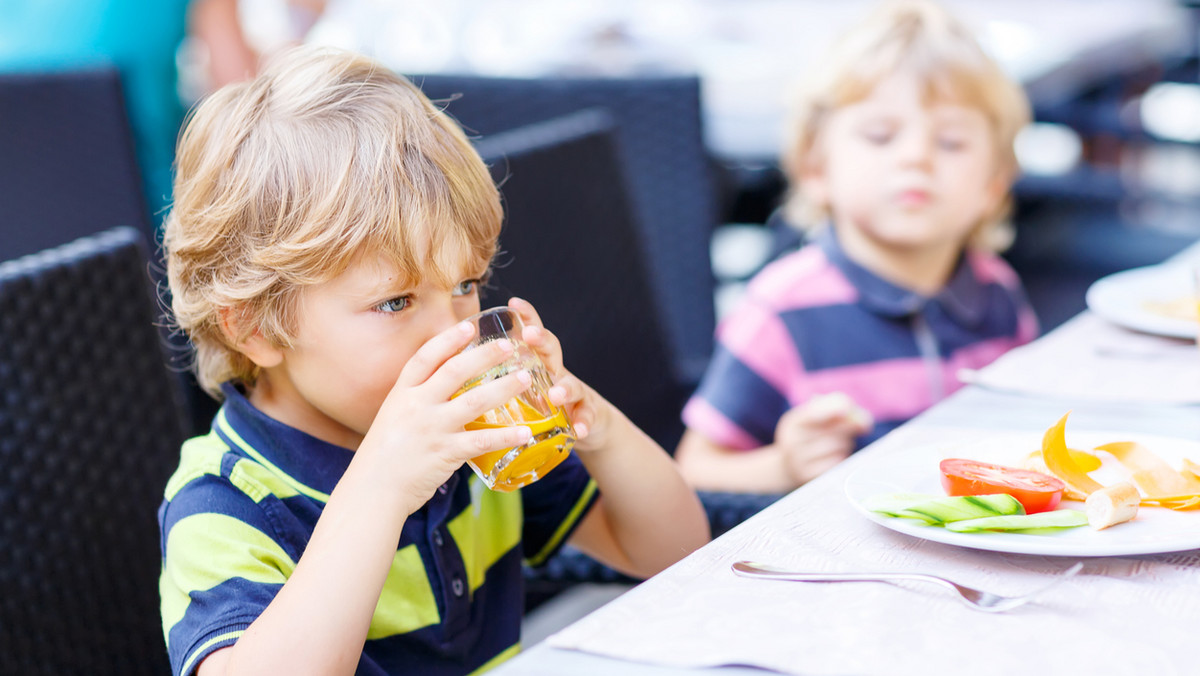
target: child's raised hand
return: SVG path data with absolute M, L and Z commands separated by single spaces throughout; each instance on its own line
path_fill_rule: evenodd
M 536 310 L 528 301 L 515 297 L 509 300 L 508 306 L 519 315 L 525 326 L 523 336 L 526 343 L 535 351 L 546 367 L 554 384 L 549 393 L 552 403 L 564 408 L 576 432 L 577 446 L 580 450 L 588 450 L 602 446 L 607 435 L 609 404 L 584 383 L 564 368 L 561 346 L 556 336 L 544 327 Z
M 401 489 L 410 513 L 424 504 L 441 485 L 468 459 L 484 452 L 509 448 L 526 442 L 530 436 L 529 428 L 523 426 L 465 431 L 464 426 L 488 411 L 500 406 L 530 385 L 530 375 L 524 371 L 518 371 L 471 389 L 459 396 L 454 396 L 465 382 L 503 361 L 512 354 L 513 346 L 508 340 L 493 341 L 473 349 L 463 351 L 474 336 L 475 326 L 464 322 L 442 332 L 423 345 L 406 364 L 392 389 L 381 406 L 356 455 L 366 454 L 392 490 Z
M 801 485 L 821 474 L 849 456 L 854 449 L 855 438 L 870 431 L 874 424 L 871 414 L 856 404 L 850 397 L 839 391 L 814 397 L 784 414 L 776 426 L 775 443 L 783 451 L 785 468 L 796 485 Z

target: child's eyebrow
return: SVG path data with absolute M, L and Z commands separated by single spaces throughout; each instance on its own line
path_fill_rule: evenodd
M 404 295 L 412 291 L 413 285 L 408 284 L 398 277 L 389 276 L 372 283 L 364 284 L 355 292 L 369 298 L 382 297 L 388 297 Z
M 944 102 L 933 107 L 931 112 L 937 117 L 945 121 L 960 122 L 969 122 L 973 117 L 973 115 L 978 109 L 965 104 L 953 102 Z

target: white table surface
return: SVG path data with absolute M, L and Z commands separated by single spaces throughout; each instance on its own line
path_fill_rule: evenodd
M 934 442 L 978 440 L 981 435 L 1025 432 L 1037 436 L 1071 409 L 1067 433 L 1100 430 L 1200 440 L 1200 406 L 1079 399 L 991 390 L 972 384 L 684 560 L 500 667 L 495 674 L 576 675 L 764 674 L 763 668 L 785 673 L 876 675 L 975 673 L 1062 673 L 1186 675 L 1200 673 L 1194 643 L 1200 620 L 1200 550 L 1136 556 L 1083 558 L 1001 553 L 942 544 L 890 531 L 853 510 L 842 489 L 848 475 L 876 459 Z M 1001 593 L 1017 593 L 1034 587 L 1077 560 L 1085 561 L 1085 571 L 1032 604 L 1001 615 L 970 611 L 937 587 L 876 584 L 807 584 L 742 579 L 728 571 L 731 563 L 742 558 L 813 570 L 900 570 L 938 573 Z M 1056 340 L 1091 342 L 1096 318 L 1087 312 L 1049 334 Z M 1042 369 L 1053 352 L 1030 350 L 1027 368 Z M 1143 351 L 1155 338 L 1129 332 L 1129 339 Z M 1104 369 L 1106 356 L 1098 352 L 1083 368 Z M 1163 349 L 1178 350 L 1178 339 L 1163 339 Z

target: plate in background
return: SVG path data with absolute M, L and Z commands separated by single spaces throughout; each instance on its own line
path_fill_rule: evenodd
M 1189 310 L 1195 312 L 1196 292 L 1192 266 L 1185 264 L 1163 264 L 1132 269 L 1112 274 L 1094 282 L 1087 291 L 1086 302 L 1089 309 L 1107 320 L 1126 328 L 1147 333 L 1179 338 L 1196 338 L 1200 322 L 1182 316 Z

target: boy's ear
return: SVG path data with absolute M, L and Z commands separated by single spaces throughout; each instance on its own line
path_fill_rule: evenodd
M 815 159 L 806 160 L 799 171 L 799 188 L 807 203 L 821 206 L 826 209 L 829 204 L 829 185 L 823 163 Z
M 988 199 L 988 212 L 993 212 L 1000 208 L 1000 206 L 1008 195 L 1015 177 L 1013 172 L 1005 168 L 1001 168 L 996 171 L 985 187 L 985 193 Z
M 1003 198 L 1009 192 L 1016 177 L 1014 171 L 1009 169 L 1000 169 L 993 178 L 992 184 L 988 186 L 992 197 L 998 200 Z
M 247 321 L 244 313 L 238 308 L 223 308 L 219 311 L 221 330 L 229 344 L 244 355 L 260 368 L 267 368 L 276 366 L 283 361 L 283 353 L 281 349 L 265 338 L 260 330 L 256 327 L 249 331 L 243 326 L 243 322 Z

